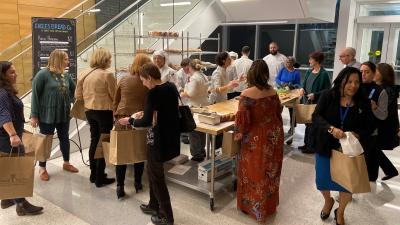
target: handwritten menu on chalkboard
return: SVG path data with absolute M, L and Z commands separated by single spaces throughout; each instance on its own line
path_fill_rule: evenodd
M 77 74 L 77 63 L 76 40 L 76 19 L 60 18 L 50 18 L 32 17 L 32 50 L 33 72 L 33 76 L 40 70 L 46 67 L 48 62 L 49 56 L 53 50 L 57 49 L 65 51 L 69 56 L 69 66 L 65 69 L 75 81 Z

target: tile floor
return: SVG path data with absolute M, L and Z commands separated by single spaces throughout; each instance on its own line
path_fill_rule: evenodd
M 120 225 L 124 224 L 137 225 L 144 225 L 151 224 L 149 217 L 141 213 L 138 206 L 148 201 L 148 189 L 146 176 L 143 179 L 144 191 L 136 194 L 133 187 L 132 168 L 128 169 L 126 185 L 126 190 L 128 197 L 121 201 L 116 200 L 116 183 L 102 188 L 97 188 L 89 182 L 89 168 L 82 163 L 80 152 L 71 154 L 71 162 L 81 170 L 78 174 L 70 174 L 62 170 L 62 159 L 58 158 L 50 161 L 47 166 L 51 177 L 49 182 L 40 182 L 36 170 L 35 177 L 34 197 L 27 199 L 35 204 L 44 206 L 44 211 L 41 215 L 18 217 L 15 212 L 15 207 L 0 210 L 0 225 L 26 225 L 30 224 L 41 225 L 53 224 L 78 225 L 90 224 L 97 225 Z M 286 146 L 281 179 L 280 202 L 277 213 L 269 218 L 265 224 L 289 225 L 334 224 L 333 215 L 325 221 L 320 220 L 319 215 L 323 202 L 321 194 L 316 190 L 315 185 L 314 159 L 313 155 L 305 155 L 298 151 L 296 147 L 302 144 L 304 126 L 299 125 L 296 130 L 296 135 L 292 146 Z M 172 183 L 168 183 L 171 196 L 176 225 L 246 225 L 259 224 L 236 209 L 236 202 L 235 193 L 228 190 L 218 193 L 215 198 L 215 209 L 213 213 L 209 209 L 209 200 L 207 195 L 189 189 Z M 354 199 L 347 209 L 345 217 L 347 225 L 400 225 L 400 177 L 396 177 L 388 181 L 372 183 L 372 193 L 354 195 Z M 386 153 L 400 171 L 400 154 L 399 150 Z M 110 177 L 115 177 L 114 168 L 110 165 L 106 170 Z M 182 144 L 182 152 L 188 153 L 188 145 Z M 287 125 L 287 113 L 285 109 L 284 116 Z M 87 150 L 84 150 L 84 156 L 87 160 Z M 381 171 L 380 177 L 384 176 Z

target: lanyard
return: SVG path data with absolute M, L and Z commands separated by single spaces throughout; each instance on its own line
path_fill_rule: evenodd
M 346 104 L 346 109 L 343 113 L 343 110 L 341 106 L 340 107 L 340 114 L 341 126 L 342 131 L 343 129 L 344 121 L 347 116 L 349 109 L 350 104 Z

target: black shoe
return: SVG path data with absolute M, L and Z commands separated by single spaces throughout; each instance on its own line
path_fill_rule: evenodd
M 137 193 L 141 190 L 143 190 L 143 185 L 139 182 L 135 182 L 134 185 L 136 193 Z
M 398 176 L 398 172 L 397 174 L 391 175 L 387 175 L 382 178 L 382 180 L 388 180 L 396 176 Z
M 111 184 L 115 182 L 115 179 L 113 178 L 108 178 L 106 177 L 100 180 L 99 182 L 98 178 L 95 183 L 96 187 L 98 187 L 99 188 L 104 186 L 107 185 Z
M 291 140 L 290 140 L 286 141 L 287 146 L 288 145 L 291 145 L 293 141 Z
M 322 220 L 327 220 L 325 219 L 329 218 L 330 213 L 334 205 L 335 201 L 331 196 L 331 201 L 333 202 L 331 207 L 330 208 L 329 212 L 326 213 L 322 211 L 321 210 L 320 217 Z
M 204 161 L 204 157 L 192 157 L 191 160 L 193 161 L 200 162 Z
M 307 149 L 307 146 L 305 145 L 301 146 L 298 146 L 299 151 L 300 150 Z
M 168 222 L 166 217 L 160 217 L 157 215 L 151 217 L 151 222 L 156 225 L 172 225 L 175 223 L 173 222 Z
M 152 215 L 156 215 L 158 214 L 157 210 L 152 208 L 148 205 L 145 204 L 141 204 L 140 207 L 141 211 L 145 214 Z
M 118 200 L 119 200 L 125 196 L 124 185 L 119 185 L 121 186 L 117 186 L 116 192 Z
M 31 215 L 35 215 L 40 213 L 43 209 L 43 207 L 41 207 L 35 206 L 29 203 L 28 201 L 24 200 L 25 201 L 21 203 L 17 203 L 16 211 L 18 216 Z
M 307 149 L 302 149 L 301 152 L 305 154 L 313 154 L 316 152 L 310 149 L 306 148 Z
M 90 176 L 90 181 L 91 183 L 95 183 L 96 179 L 96 177 L 94 173 L 91 173 Z
M 8 199 L 4 199 L 6 200 L 1 200 L 1 208 L 4 209 L 8 208 L 14 205 L 15 204 L 14 200 Z

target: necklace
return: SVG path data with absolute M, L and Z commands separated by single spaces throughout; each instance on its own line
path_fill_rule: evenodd
M 56 73 L 52 72 L 51 73 L 53 78 L 57 81 L 59 86 L 58 85 L 58 89 L 61 93 L 65 93 L 67 88 L 66 87 L 65 78 L 64 74 L 57 75 Z

